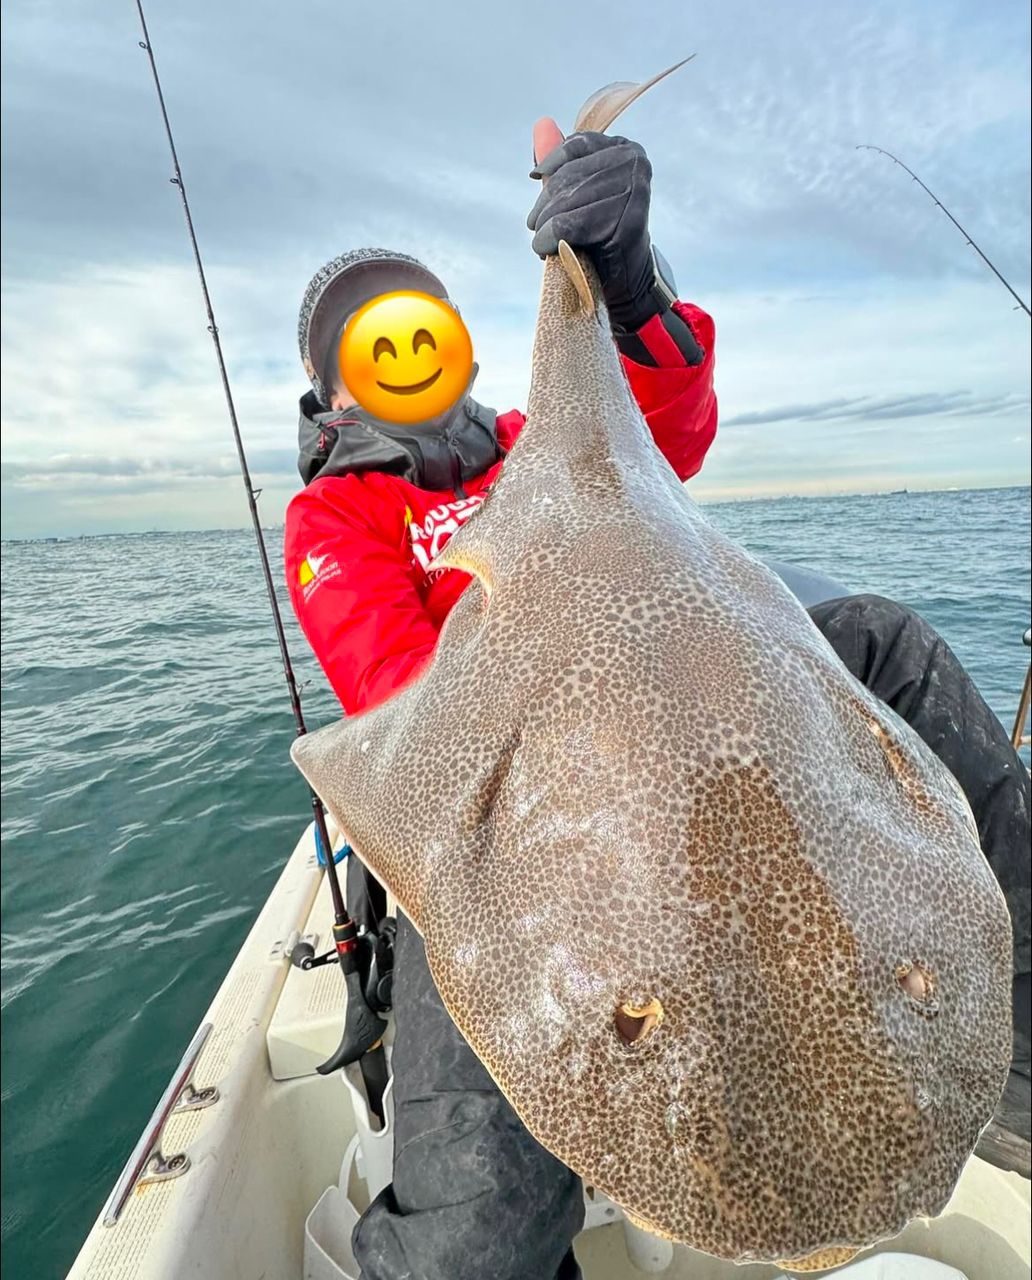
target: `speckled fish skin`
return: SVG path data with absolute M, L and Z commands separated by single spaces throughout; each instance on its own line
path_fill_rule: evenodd
M 597 304 L 589 315 L 557 259 L 546 261 L 527 424 L 483 507 L 453 538 L 438 564 L 473 573 L 423 677 L 380 708 L 299 739 L 292 754 L 357 850 L 422 931 L 432 972 L 448 1011 L 533 1134 L 559 1158 L 657 1232 L 734 1261 L 795 1259 L 829 1249 L 860 1248 L 942 1209 L 1000 1095 L 1010 1061 L 1010 923 L 959 787 L 921 740 L 851 677 L 779 579 L 708 524 L 653 444 L 621 371 L 594 273 L 583 263 Z M 616 1010 L 658 1000 L 663 1020 L 634 1044 L 617 1032 Z M 923 996 L 910 996 L 900 979 L 916 967 Z

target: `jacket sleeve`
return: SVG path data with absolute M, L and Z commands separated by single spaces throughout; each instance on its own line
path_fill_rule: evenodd
M 381 703 L 422 672 L 436 645 L 438 630 L 423 604 L 412 576 L 412 567 L 404 552 L 405 529 L 400 519 L 396 538 L 390 530 L 378 529 L 363 518 L 357 501 L 347 502 L 339 485 L 329 494 L 318 481 L 293 498 L 286 513 L 285 562 L 288 591 L 299 622 L 346 714 L 354 714 Z
M 657 445 L 682 481 L 697 473 L 715 436 L 717 425 L 717 405 L 713 384 L 715 328 L 711 316 L 693 304 L 676 302 L 673 309 L 689 328 L 702 354 L 701 363 L 689 364 L 656 318 L 636 336 L 645 344 L 654 363 L 647 365 L 622 352 L 621 356 L 631 388 Z

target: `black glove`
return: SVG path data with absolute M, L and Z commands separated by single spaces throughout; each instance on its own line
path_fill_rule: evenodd
M 667 304 L 655 292 L 655 269 L 651 251 L 648 224 L 652 168 L 643 148 L 632 140 L 593 132 L 583 132 L 572 135 L 535 165 L 530 176 L 547 179 L 526 223 L 535 233 L 531 247 L 541 257 L 557 253 L 560 239 L 587 253 L 599 274 L 612 326 L 617 332 L 634 333 Z

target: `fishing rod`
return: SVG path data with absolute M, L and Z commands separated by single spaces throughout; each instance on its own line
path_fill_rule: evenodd
M 857 144 L 856 149 L 868 149 L 886 156 L 910 175 L 942 211 L 965 238 L 967 244 L 972 247 L 997 278 L 1001 282 L 1018 304 L 1015 310 L 1019 308 L 1032 318 L 1032 311 L 958 220 L 928 186 L 903 162 L 893 154 L 882 148 L 871 144 Z
M 344 1029 L 339 1047 L 329 1059 L 316 1068 L 320 1074 L 329 1074 L 355 1060 L 360 1062 L 371 1111 L 383 1122 L 382 1099 L 387 1077 L 382 1037 L 387 1025 L 377 1012 L 387 1005 L 369 999 L 360 964 L 362 950 L 370 954 L 368 943 L 347 912 L 322 803 L 314 789 L 308 787 L 316 832 L 324 857 L 334 913 L 333 936 L 334 950 L 316 958 L 310 944 L 301 944 L 302 955 L 290 959 L 305 971 L 337 958 L 345 980 L 347 998 Z M 135 0 L 143 37 L 139 43 L 148 59 L 173 166 L 172 184 L 178 189 L 215 352 L 272 616 L 297 735 L 307 734 L 298 686 L 294 674 L 257 505 L 261 490 L 254 487 L 249 469 L 197 236 L 144 12 L 142 0 Z
M 918 185 L 942 211 L 995 276 L 1018 305 L 1013 311 L 1021 310 L 1028 316 L 1032 316 L 1027 305 L 1004 276 L 968 232 L 954 217 L 931 188 L 925 185 L 911 167 L 883 147 L 877 147 L 868 142 L 857 142 L 857 151 L 877 151 L 879 155 L 888 156 L 891 161 L 906 170 Z M 1027 671 L 1018 706 L 1018 712 L 1010 740 L 1016 752 L 1028 741 L 1023 735 L 1024 723 L 1028 717 L 1028 703 L 1032 695 L 1029 691 L 1029 683 L 1032 673 Z M 1027 646 L 1030 642 L 1027 630 L 1022 637 Z

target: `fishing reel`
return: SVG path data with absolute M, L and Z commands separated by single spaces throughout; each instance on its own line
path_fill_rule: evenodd
M 353 959 L 359 974 L 362 999 L 370 1011 L 377 1015 L 389 1012 L 392 1002 L 392 983 L 397 926 L 395 918 L 387 915 L 387 897 L 383 887 L 346 846 L 344 851 L 333 858 L 334 865 L 346 859 L 346 893 L 348 925 L 334 926 L 334 949 L 317 957 L 311 940 L 302 939 L 291 949 L 290 958 L 292 964 L 305 971 L 339 960 L 347 973 L 352 964 L 344 964 L 345 958 Z M 321 865 L 328 865 L 321 841 L 317 835 L 317 856 Z M 347 938 L 337 936 L 342 926 L 347 932 Z
M 310 941 L 302 940 L 291 949 L 291 963 L 306 971 L 334 961 L 339 962 L 345 980 L 346 1000 L 343 1031 L 339 1045 L 326 1061 L 315 1067 L 319 1075 L 330 1075 L 356 1061 L 360 1065 L 371 1114 L 384 1124 L 383 1098 L 388 1082 L 388 1072 L 382 1042 L 388 1024 L 382 1015 L 391 1008 L 392 980 L 396 921 L 389 917 L 381 920 L 375 929 L 360 927 L 352 918 L 333 926 L 334 950 L 317 956 Z
M 390 1012 L 392 1002 L 394 948 L 397 929 L 396 919 L 387 916 L 373 929 L 359 925 L 355 935 L 355 957 L 360 977 L 360 985 L 363 1001 L 374 1014 Z M 289 957 L 292 965 L 306 972 L 339 960 L 337 948 L 316 956 L 314 944 L 309 939 L 301 939 L 293 946 Z
M 337 960 L 345 979 L 346 1005 L 342 1038 L 334 1053 L 315 1070 L 326 1076 L 356 1061 L 360 1064 L 371 1113 L 383 1122 L 382 1101 L 388 1078 L 386 1061 L 381 1042 L 388 1025 L 383 1015 L 391 1009 L 395 942 L 397 929 L 395 918 L 386 915 L 386 893 L 356 858 L 348 858 L 347 897 L 351 909 L 341 913 L 333 927 L 334 949 L 317 956 L 311 939 L 301 939 L 291 948 L 290 962 L 305 972 Z

